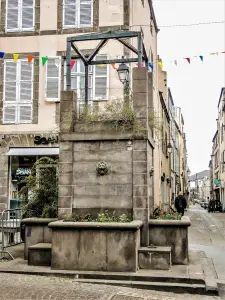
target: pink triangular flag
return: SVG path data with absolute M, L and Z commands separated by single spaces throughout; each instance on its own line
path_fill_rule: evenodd
M 190 65 L 190 58 L 185 58 L 188 62 Z
M 70 67 L 72 70 L 76 62 L 76 60 L 71 60 Z

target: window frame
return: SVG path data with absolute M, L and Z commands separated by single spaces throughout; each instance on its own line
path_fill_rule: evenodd
M 45 77 L 44 75 L 45 81 L 44 94 L 44 98 L 46 102 L 59 102 L 60 100 L 61 83 L 61 79 L 62 73 L 61 75 L 62 65 L 62 60 L 61 56 L 50 56 L 52 57 L 48 57 L 48 60 L 45 65 Z M 48 78 L 56 78 L 54 77 L 49 77 L 47 76 L 48 72 L 47 70 L 48 66 L 48 61 L 52 59 L 59 59 L 58 74 L 58 97 L 56 98 L 51 98 L 47 97 L 47 82 Z
M 96 72 L 95 70 L 97 65 L 93 65 L 93 75 L 94 73 L 93 80 L 93 101 L 108 101 L 109 99 L 109 74 L 110 76 L 109 70 L 109 66 L 110 65 L 106 64 L 107 69 L 107 73 L 106 77 L 107 81 L 106 86 L 106 98 L 104 99 L 95 96 L 95 90 L 96 92 L 95 88 L 96 84 L 95 86 L 96 81 Z M 106 56 L 106 59 L 108 59 L 108 55 L 106 54 L 99 54 L 96 56 Z M 98 77 L 97 75 L 97 78 L 105 78 L 105 76 L 103 76 L 99 75 Z
M 5 13 L 5 32 L 9 33 L 14 32 L 31 32 L 35 30 L 35 1 L 37 0 L 32 0 L 33 2 L 33 28 L 27 28 L 23 29 L 22 26 L 22 19 L 23 21 L 22 12 L 22 7 L 23 0 L 18 0 L 18 28 L 10 29 L 7 28 L 8 10 L 8 1 L 10 0 L 6 0 Z
M 5 95 L 6 91 L 5 87 L 6 79 L 6 70 L 7 62 L 12 62 L 14 63 L 13 59 L 6 59 L 4 62 L 4 66 L 3 87 L 3 112 L 2 123 L 3 125 L 14 124 L 32 124 L 33 120 L 33 103 L 34 83 L 34 62 L 29 63 L 32 65 L 31 76 L 32 80 L 31 91 L 32 99 L 29 101 L 24 102 L 26 101 L 21 102 L 20 96 L 21 80 L 21 61 L 27 62 L 28 64 L 27 59 L 18 59 L 16 63 L 16 101 L 5 101 L 6 96 Z M 20 110 L 20 106 L 27 106 L 31 107 L 31 115 L 30 122 L 21 122 L 20 119 Z M 5 121 L 5 108 L 8 107 L 15 107 L 15 122 Z
M 77 22 L 73 25 L 65 25 L 64 20 L 65 22 L 65 1 L 67 0 L 62 0 L 62 29 L 66 29 L 81 28 L 92 28 L 93 26 L 93 0 L 91 0 L 91 21 L 90 25 L 81 25 L 80 22 L 80 0 L 74 0 L 76 4 L 78 2 L 79 5 L 77 10 L 76 11 L 76 18 Z
M 95 97 L 95 84 L 96 82 L 95 77 L 96 79 L 95 71 L 96 65 L 89 65 L 89 68 L 91 68 L 91 71 L 89 75 L 92 79 L 91 84 L 91 88 L 92 90 L 90 102 L 94 101 L 92 102 L 99 101 L 97 102 L 104 101 L 108 101 L 109 99 L 109 75 L 110 75 L 109 71 L 109 66 L 110 65 L 106 64 L 107 70 L 107 74 L 106 76 L 100 75 L 96 77 L 99 78 L 105 78 L 105 76 L 107 80 L 106 87 L 106 97 L 103 99 L 99 97 Z M 83 61 L 80 59 L 76 59 L 76 64 L 78 65 L 78 69 L 77 73 L 72 73 L 71 71 L 71 78 L 73 77 L 77 77 L 77 89 L 75 89 L 75 90 L 77 94 L 77 98 L 81 104 L 83 102 L 81 96 L 81 89 L 79 86 L 80 78 L 85 76 L 85 73 L 81 72 L 80 63 Z M 64 60 L 64 72 L 63 76 L 64 80 L 64 85 L 63 87 L 65 91 L 66 87 L 66 60 Z M 100 54 L 96 56 L 109 56 L 106 54 Z M 89 80 L 89 84 L 90 86 L 90 82 Z

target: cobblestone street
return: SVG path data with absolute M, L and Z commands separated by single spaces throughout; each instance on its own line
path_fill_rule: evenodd
M 178 294 L 162 292 L 142 290 L 127 288 L 102 285 L 93 285 L 82 283 L 78 283 L 70 279 L 55 278 L 49 277 L 20 275 L 14 274 L 0 274 L 1 290 L 0 295 L 0 299 L 9 300 L 15 300 L 19 299 L 28 300 L 33 299 L 44 300 L 64 300 L 68 299 L 81 300 L 176 300 L 180 299 L 191 300 L 199 300 L 203 298 L 206 300 L 220 299 L 218 297 L 183 294 Z

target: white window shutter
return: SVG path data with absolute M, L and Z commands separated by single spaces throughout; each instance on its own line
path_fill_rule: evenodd
M 20 123 L 31 123 L 32 121 L 32 105 L 25 105 L 21 104 L 18 106 L 19 122 Z
M 48 101 L 59 101 L 60 94 L 59 96 L 61 85 L 61 59 L 58 57 L 54 58 L 49 58 L 46 65 L 46 72 L 45 91 L 45 99 Z M 60 63 L 56 63 L 56 59 L 60 61 Z
M 63 5 L 63 27 L 66 28 L 75 27 L 77 23 L 77 0 L 64 0 Z
M 7 32 L 14 31 L 18 31 L 19 27 L 19 8 L 20 0 L 6 0 L 6 30 Z
M 19 60 L 15 64 L 13 60 L 5 61 L 4 76 L 4 86 L 3 109 L 3 123 L 6 124 L 11 123 L 15 124 L 26 123 L 32 123 L 32 115 L 33 93 L 33 64 L 28 64 L 26 60 Z
M 28 63 L 27 61 L 22 61 L 24 60 L 20 61 L 21 65 L 20 66 L 20 79 L 19 98 L 19 102 L 22 103 L 32 103 L 33 99 L 33 63 L 29 64 Z
M 108 98 L 108 65 L 101 66 L 97 65 L 95 65 L 94 70 L 94 93 L 94 100 L 107 100 Z M 107 59 L 107 55 L 98 55 L 100 56 L 96 56 L 96 61 L 99 60 L 105 60 Z
M 17 64 L 16 64 L 12 61 L 5 61 L 4 76 L 4 102 L 15 102 L 18 100 L 17 97 L 17 84 L 18 86 L 17 77 Z
M 92 4 L 93 0 L 80 0 L 80 27 L 88 27 L 92 25 Z
M 28 30 L 34 30 L 34 0 L 22 0 L 22 4 L 21 2 L 22 8 L 21 7 L 22 12 L 21 27 L 21 29 L 25 31 Z
M 3 124 L 8 124 L 10 123 L 15 124 L 16 122 L 16 105 L 4 105 L 3 112 Z

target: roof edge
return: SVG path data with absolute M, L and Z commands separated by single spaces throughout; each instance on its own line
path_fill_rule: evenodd
M 149 5 L 151 14 L 155 27 L 157 33 L 161 30 L 158 28 L 155 14 L 153 6 L 152 0 L 148 0 Z

